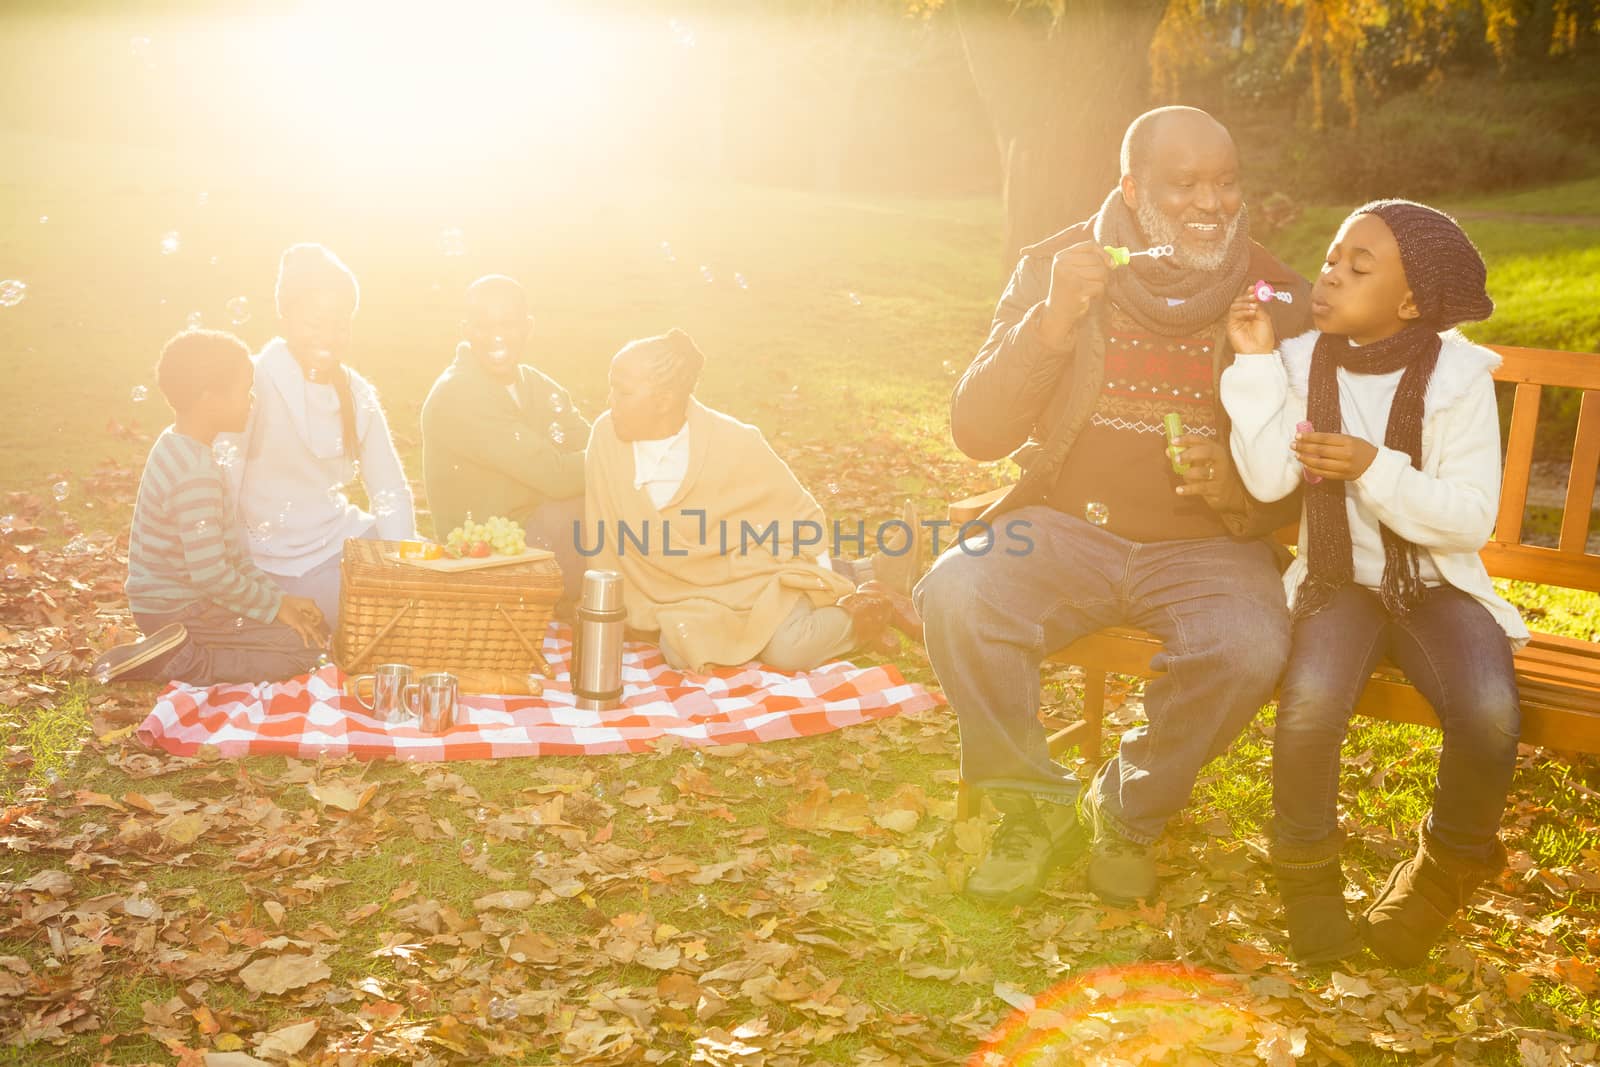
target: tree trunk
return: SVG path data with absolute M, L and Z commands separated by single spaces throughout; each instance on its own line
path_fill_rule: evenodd
M 995 131 L 1004 170 L 1005 237 L 1003 263 L 1009 271 L 1022 247 L 1087 217 L 1097 209 L 1120 175 L 1118 151 L 1125 126 L 1144 109 L 1148 76 L 1148 49 L 1168 0 L 1086 0 L 1068 3 L 1059 18 L 1005 4 L 992 5 L 967 0 L 955 6 L 968 64 Z

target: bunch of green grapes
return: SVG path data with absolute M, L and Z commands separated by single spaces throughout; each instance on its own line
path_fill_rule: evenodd
M 485 522 L 474 522 L 469 513 L 465 522 L 447 535 L 446 552 L 452 556 L 482 557 L 495 553 L 506 555 L 520 555 L 526 551 L 525 533 L 519 524 L 502 516 L 492 516 Z

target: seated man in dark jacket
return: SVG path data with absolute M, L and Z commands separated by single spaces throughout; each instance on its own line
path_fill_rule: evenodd
M 585 448 L 591 427 L 576 409 L 567 391 L 545 374 L 522 362 L 533 326 L 522 285 L 507 276 L 491 275 L 474 282 L 467 291 L 467 314 L 453 363 L 436 380 L 422 408 L 425 489 L 432 514 L 435 540 L 441 541 L 470 514 L 479 522 L 500 514 L 523 525 L 529 545 L 552 549 L 562 569 L 568 597 L 575 596 L 585 566 L 576 549 L 574 523 L 583 520 Z
M 1188 799 L 1201 765 L 1227 748 L 1271 695 L 1287 656 L 1290 626 L 1269 532 L 1296 517 L 1279 503 L 1270 509 L 1248 497 L 1228 455 L 1229 426 L 1216 388 L 1232 358 L 1225 327 L 1229 304 L 1247 286 L 1264 280 L 1291 299 L 1267 305 L 1280 337 L 1309 329 L 1308 284 L 1251 240 L 1232 138 L 1210 115 L 1192 108 L 1161 108 L 1136 119 L 1123 138 L 1120 181 L 1095 216 L 1023 251 L 983 344 L 951 400 L 954 442 L 976 460 L 1014 455 L 1024 470 L 1019 482 L 985 519 L 1001 517 L 1009 537 L 975 536 L 946 551 L 916 589 L 930 660 L 960 721 L 963 778 L 984 789 L 1004 817 L 989 850 L 967 882 L 974 896 L 1011 903 L 1031 898 L 1078 838 L 1079 810 L 1093 841 L 1088 886 L 1108 902 L 1125 903 L 1152 895 L 1157 885 L 1150 846 Z M 1125 733 L 1119 751 L 1086 787 L 1049 757 L 1039 712 L 1041 659 L 1083 635 L 1109 625 L 1141 626 L 1164 641 L 1159 676 L 1145 687 L 1146 719 Z M 1118 263 L 1106 247 L 1140 252 L 1166 245 L 1171 253 Z M 1170 455 L 1163 422 L 1175 412 L 1184 432 Z

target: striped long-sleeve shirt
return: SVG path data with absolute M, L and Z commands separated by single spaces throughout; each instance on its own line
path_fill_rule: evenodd
M 205 601 L 260 622 L 274 621 L 283 598 L 280 588 L 255 566 L 210 447 L 169 427 L 158 437 L 148 456 L 139 487 L 130 534 L 126 591 L 133 612 L 155 614 L 174 612 Z

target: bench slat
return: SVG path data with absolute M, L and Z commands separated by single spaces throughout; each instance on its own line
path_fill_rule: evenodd
M 1489 573 L 1494 576 L 1592 592 L 1600 592 L 1600 556 L 1561 553 L 1558 549 L 1490 541 L 1480 554 Z
M 1524 714 L 1523 740 L 1528 743 L 1570 750 L 1600 752 L 1600 656 L 1588 642 L 1541 633 L 1515 657 Z M 1122 626 L 1090 634 L 1048 658 L 1050 662 L 1079 665 L 1087 672 L 1152 677 L 1151 661 L 1162 645 L 1150 633 Z M 1383 662 L 1369 682 L 1355 712 L 1373 718 L 1437 727 L 1439 722 L 1430 705 L 1393 664 Z M 1081 740 L 1085 729 L 1073 728 L 1070 739 Z
M 1560 550 L 1565 553 L 1584 553 L 1586 546 L 1591 517 L 1597 469 L 1600 470 L 1600 393 L 1586 392 L 1582 395 L 1559 540 Z
M 1515 544 L 1520 543 L 1521 538 L 1541 392 L 1540 385 L 1524 383 L 1516 385 L 1506 453 L 1500 505 L 1494 532 L 1494 541 Z
M 1588 390 L 1600 389 L 1600 361 L 1592 354 L 1496 345 L 1488 346 L 1503 357 L 1502 365 L 1494 374 L 1496 380 L 1511 383 L 1523 383 L 1560 386 Z

